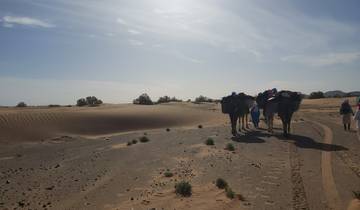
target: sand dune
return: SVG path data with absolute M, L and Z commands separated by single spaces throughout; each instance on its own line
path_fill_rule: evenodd
M 194 126 L 200 123 L 205 124 L 211 124 L 217 122 L 223 122 L 226 118 L 218 110 L 218 106 L 211 104 L 207 104 L 197 105 L 185 103 L 175 103 L 171 104 L 150 106 L 128 105 L 108 105 L 100 107 L 88 107 L 80 108 L 76 107 L 46 108 L 4 108 L 0 109 L 0 142 L 38 141 L 57 136 L 66 135 L 82 135 L 91 136 L 106 135 L 114 133 L 129 131 L 162 128 L 184 126 Z

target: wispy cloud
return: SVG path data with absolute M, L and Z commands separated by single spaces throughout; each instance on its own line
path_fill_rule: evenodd
M 141 32 L 138 31 L 133 29 L 129 29 L 128 32 L 133 35 L 137 35 L 141 33 Z
M 304 64 L 306 65 L 318 67 L 327 66 L 339 64 L 344 64 L 351 63 L 359 59 L 360 59 L 360 52 L 343 52 L 339 53 L 330 53 L 318 55 L 295 55 L 283 57 L 281 60 L 286 62 L 290 62 Z
M 5 16 L 2 18 L 3 26 L 6 27 L 12 27 L 15 25 L 22 25 L 27 26 L 38 27 L 49 28 L 54 27 L 56 26 L 52 24 L 42 20 L 34 18 L 17 16 Z
M 125 21 L 125 20 L 121 18 L 118 18 L 117 17 L 116 22 L 123 25 L 128 25 L 127 21 Z
M 140 46 L 144 45 L 144 43 L 138 40 L 130 39 L 129 41 L 131 45 L 136 46 Z

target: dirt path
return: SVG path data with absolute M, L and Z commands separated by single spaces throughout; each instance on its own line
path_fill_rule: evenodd
M 340 210 L 342 208 L 341 201 L 339 194 L 337 190 L 332 171 L 331 156 L 331 152 L 329 151 L 322 151 L 321 162 L 323 185 L 328 204 L 331 209 L 338 209 Z M 333 135 L 331 129 L 323 124 L 320 123 L 315 121 L 311 122 L 322 128 L 324 132 L 324 138 L 323 136 L 324 143 L 328 144 L 332 144 L 333 139 Z

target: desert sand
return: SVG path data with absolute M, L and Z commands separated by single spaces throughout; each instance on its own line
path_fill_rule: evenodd
M 360 142 L 354 128 L 351 132 L 343 132 L 338 110 L 339 105 L 343 99 L 303 100 L 300 111 L 295 114 L 292 126 L 292 135 L 288 138 L 282 137 L 280 120 L 276 120 L 276 129 L 274 134 L 268 134 L 262 121 L 260 130 L 252 126 L 235 139 L 231 134 L 228 116 L 221 113 L 219 104 L 211 103 L 206 104 L 176 103 L 150 106 L 130 105 L 106 105 L 98 107 L 24 108 L 0 108 L 0 209 L 197 209 L 346 209 L 352 205 L 351 209 L 358 209 L 358 200 L 354 198 L 353 193 L 360 190 Z M 191 197 L 182 197 L 174 193 L 174 185 L 183 180 L 190 182 L 193 190 Z M 218 178 L 225 179 L 236 195 L 234 199 L 226 197 L 224 190 L 216 188 L 214 181 Z M 213 146 L 204 145 L 204 140 L 211 138 L 216 142 Z M 229 151 L 224 149 L 229 142 L 235 146 L 235 151 Z M 145 136 L 149 138 L 148 142 L 139 142 L 139 138 Z M 173 173 L 173 177 L 164 177 L 165 170 Z M 136 144 L 128 145 L 134 139 L 138 140 Z

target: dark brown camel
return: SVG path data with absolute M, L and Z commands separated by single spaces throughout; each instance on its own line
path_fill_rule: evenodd
M 289 91 L 281 91 L 277 93 L 272 95 L 268 90 L 263 93 L 259 93 L 256 99 L 257 103 L 258 103 L 259 107 L 263 109 L 263 113 L 267 122 L 269 131 L 272 132 L 273 120 L 274 113 L 278 113 L 278 115 L 281 119 L 283 126 L 283 132 L 284 136 L 288 136 L 290 134 L 291 120 L 294 112 L 295 112 L 299 109 L 302 99 L 301 93 Z
M 235 137 L 237 134 L 236 128 L 237 126 L 237 122 L 239 118 L 239 123 L 240 125 L 241 123 L 240 119 L 244 119 L 247 113 L 248 114 L 249 113 L 249 109 L 255 101 L 254 97 L 247 95 L 243 93 L 241 93 L 237 95 L 235 94 L 225 97 L 221 100 L 222 110 L 223 113 L 228 114 L 231 122 L 232 133 Z M 243 124 L 242 126 L 244 130 L 244 120 L 242 122 Z M 239 130 L 241 133 L 241 125 L 239 126 Z

